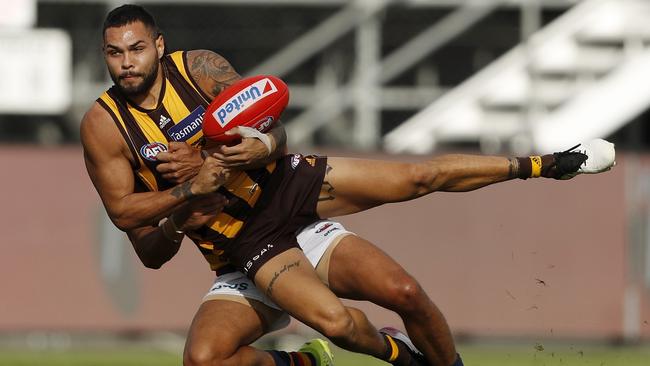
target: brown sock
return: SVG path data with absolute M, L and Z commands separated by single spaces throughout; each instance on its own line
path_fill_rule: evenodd
M 393 365 L 398 366 L 416 366 L 420 364 L 413 356 L 406 345 L 402 342 L 386 334 L 382 334 L 386 343 L 386 352 L 383 359 Z
M 554 157 L 551 153 L 546 155 L 540 156 L 519 157 L 515 159 L 511 159 L 511 176 L 523 179 L 542 177 L 552 177 L 552 173 L 554 165 Z

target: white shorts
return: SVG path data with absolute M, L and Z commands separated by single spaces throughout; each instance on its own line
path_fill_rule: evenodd
M 322 220 L 302 229 L 297 236 L 297 240 L 304 253 L 314 268 L 317 266 L 326 251 L 337 239 L 343 235 L 353 234 L 346 230 L 340 223 L 329 220 Z M 259 291 L 253 282 L 245 275 L 239 271 L 218 276 L 207 294 L 204 296 L 203 301 L 210 300 L 222 295 L 237 296 L 255 300 L 275 309 L 281 310 L 276 304 Z M 288 324 L 289 318 L 285 313 L 283 321 L 284 325 Z M 278 329 L 279 324 L 273 328 Z

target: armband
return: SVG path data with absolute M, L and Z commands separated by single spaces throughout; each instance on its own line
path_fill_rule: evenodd
M 164 237 L 173 242 L 177 244 L 181 242 L 184 236 L 184 232 L 178 228 L 176 224 L 173 220 L 173 214 L 160 224 L 160 226 Z

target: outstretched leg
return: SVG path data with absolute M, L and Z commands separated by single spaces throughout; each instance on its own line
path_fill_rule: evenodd
M 322 217 L 340 216 L 361 211 L 386 203 L 410 200 L 437 191 L 459 192 L 474 190 L 492 184 L 515 178 L 526 178 L 542 177 L 558 179 L 569 179 L 579 174 L 593 174 L 609 170 L 615 163 L 615 152 L 613 144 L 601 139 L 597 139 L 576 146 L 566 151 L 547 155 L 516 158 L 454 154 L 438 156 L 423 162 L 413 163 L 341 158 L 328 158 L 328 165 L 317 207 L 318 214 Z
M 322 217 L 340 216 L 361 211 L 387 203 L 411 200 L 436 191 L 467 191 L 510 179 L 510 160 L 502 157 L 459 155 L 443 155 L 424 162 L 413 163 L 328 157 L 328 165 L 317 207 L 318 214 Z

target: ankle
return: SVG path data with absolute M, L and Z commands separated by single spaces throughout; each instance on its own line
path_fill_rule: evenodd
M 510 158 L 510 167 L 509 176 L 512 178 L 518 178 L 523 179 L 543 177 L 547 178 L 552 177 L 552 169 L 555 164 L 555 160 L 554 155 L 550 154 L 546 154 L 548 155 Z
M 398 366 L 405 366 L 418 365 L 418 364 L 406 345 L 400 340 L 394 338 L 387 334 L 382 334 L 386 343 L 386 351 L 384 354 L 383 360 L 393 365 Z

